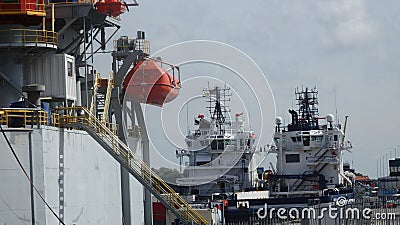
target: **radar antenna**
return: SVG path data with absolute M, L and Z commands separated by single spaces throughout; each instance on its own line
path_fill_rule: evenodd
M 208 97 L 209 99 L 207 101 L 209 104 L 208 108 L 211 118 L 216 121 L 217 126 L 220 133 L 221 135 L 224 131 L 224 125 L 230 124 L 230 120 L 229 113 L 230 111 L 226 103 L 230 101 L 230 100 L 229 96 L 233 96 L 230 92 L 230 88 L 225 85 L 222 88 L 217 86 L 212 89 L 208 88 L 207 89 L 203 89 L 204 96 Z

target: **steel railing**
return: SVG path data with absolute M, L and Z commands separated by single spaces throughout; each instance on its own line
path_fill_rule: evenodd
M 0 30 L 0 43 L 8 43 L 13 44 L 11 43 L 32 44 L 42 44 L 57 45 L 58 41 L 58 37 L 57 32 L 50 31 L 46 30 L 21 29 L 9 29 L 7 30 Z
M 147 165 L 137 156 L 133 153 L 127 145 L 123 142 L 107 127 L 84 107 L 69 107 L 65 108 L 59 108 L 55 110 L 68 114 L 68 119 L 60 121 L 60 126 L 65 127 L 82 128 L 86 130 L 90 133 L 94 133 L 101 141 L 102 143 L 106 143 L 113 151 L 109 153 L 126 167 L 131 174 L 141 183 L 152 192 L 154 196 L 162 202 L 178 217 L 188 223 L 192 222 L 199 225 L 207 225 L 210 223 L 202 217 L 160 177 Z
M 73 116 L 57 113 L 52 113 L 52 125 L 56 127 L 62 127 L 63 124 L 67 124 L 76 123 L 80 121 L 81 120 L 77 119 L 84 116 Z M 107 123 L 103 123 L 105 127 L 107 127 L 114 135 L 118 135 L 118 131 L 119 127 L 118 124 L 111 123 L 105 122 Z
M 126 38 L 122 38 L 120 39 L 114 40 L 114 47 L 115 51 L 123 51 L 140 50 L 144 53 L 148 55 L 150 55 L 150 44 L 149 40 L 145 39 L 136 39 Z
M 141 128 L 138 126 L 134 126 L 132 127 L 128 127 L 128 137 L 141 137 Z
M 5 125 L 9 127 L 25 127 L 28 125 L 49 125 L 49 119 L 48 112 L 38 109 L 0 109 L 0 125 Z
M 0 15 L 20 15 L 22 14 L 40 16 L 45 16 L 46 14 L 45 5 L 42 1 L 40 2 L 41 3 L 21 1 L 23 2 L 13 3 L 1 3 L 0 8 Z
M 99 1 L 91 0 L 63 0 L 65 1 L 54 2 L 50 4 L 59 5 L 64 5 L 81 4 L 93 4 Z
M 339 159 L 335 156 L 324 156 L 320 157 L 322 156 L 317 157 L 319 156 L 316 156 L 312 157 L 306 157 L 307 163 L 334 163 L 339 161 Z
M 107 89 L 105 97 L 104 107 L 103 111 L 102 120 L 103 123 L 106 123 L 107 118 L 108 114 L 109 107 L 111 102 L 111 97 L 112 89 L 113 89 L 115 84 L 114 83 L 114 74 L 112 73 L 110 73 L 107 85 Z
M 90 108 L 90 113 L 93 114 L 95 113 L 96 99 L 98 88 L 100 87 L 99 83 L 100 75 L 101 74 L 97 73 L 94 76 L 95 82 L 93 86 L 93 92 Z

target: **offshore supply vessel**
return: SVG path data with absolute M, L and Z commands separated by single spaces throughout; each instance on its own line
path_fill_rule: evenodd
M 276 129 L 272 151 L 277 153 L 277 174 L 266 174 L 268 184 L 276 195 L 285 195 L 290 196 L 316 193 L 320 190 L 327 188 L 337 188 L 339 185 L 345 187 L 351 187 L 354 182 L 351 175 L 345 173 L 343 166 L 343 153 L 351 149 L 352 145 L 349 141 L 345 141 L 345 133 L 347 121 L 346 117 L 344 130 L 339 123 L 335 123 L 333 114 L 329 114 L 325 117 L 320 117 L 318 110 L 318 92 L 315 87 L 312 89 L 306 88 L 301 90 L 296 89 L 295 93 L 298 110 L 289 110 L 291 117 L 291 123 L 285 127 L 281 127 L 282 121 L 281 117 L 276 119 Z
M 255 132 L 245 127 L 244 117 L 243 113 L 235 113 L 233 122 L 230 120 L 228 105 L 230 93 L 230 88 L 226 86 L 222 87 L 207 88 L 203 90 L 203 96 L 207 96 L 209 105 L 208 107 L 210 115 L 209 117 L 202 114 L 198 115 L 194 122 L 197 128 L 186 136 L 187 149 L 176 150 L 176 157 L 187 157 L 189 160 L 185 169 L 187 176 L 177 179 L 176 183 L 180 188 L 179 193 L 190 193 L 195 195 L 200 199 L 209 197 L 216 193 L 231 194 L 243 190 L 250 189 L 253 185 L 251 181 L 251 170 L 249 169 L 255 150 Z M 187 187 L 186 190 L 181 187 Z
M 282 118 L 277 117 L 273 144 L 265 148 L 256 149 L 255 142 L 256 136 L 253 131 L 245 127 L 242 113 L 235 114 L 234 119 L 229 118 L 226 96 L 230 96 L 228 87 L 215 87 L 203 90 L 203 96 L 209 96 L 209 117 L 199 114 L 195 120 L 196 130 L 190 132 L 186 138 L 187 148 L 176 150 L 177 158 L 188 157 L 183 178 L 177 178 L 175 189 L 185 197 L 188 202 L 198 208 L 213 208 L 212 214 L 213 224 L 272 224 L 286 222 L 296 222 L 296 220 L 281 221 L 276 216 L 261 220 L 257 217 L 257 213 L 260 208 L 275 208 L 279 207 L 288 208 L 305 208 L 316 205 L 326 205 L 333 204 L 339 198 L 344 198 L 349 202 L 354 201 L 354 174 L 344 169 L 344 161 L 343 154 L 352 148 L 351 141 L 345 141 L 347 116 L 343 130 L 340 124 L 336 123 L 332 114 L 321 118 L 318 108 L 319 102 L 317 88 L 304 88 L 295 90 L 297 110 L 290 108 L 291 122 L 284 127 Z M 257 157 L 263 159 L 270 154 L 276 155 L 276 165 L 271 164 L 271 168 L 264 168 L 265 164 L 258 164 Z M 302 221 L 302 224 L 312 224 L 314 221 Z
M 344 152 L 350 150 L 352 146 L 350 141 L 345 141 L 346 126 L 348 117 L 346 116 L 343 130 L 340 123 L 334 121 L 334 117 L 331 113 L 324 117 L 319 116 L 319 104 L 317 88 L 296 88 L 295 95 L 297 110 L 290 108 L 291 121 L 287 126 L 283 125 L 283 118 L 277 117 L 273 144 L 269 148 L 268 154 L 276 154 L 276 166 L 271 165 L 271 169 L 257 168 L 257 177 L 255 181 L 255 193 L 266 190 L 267 194 L 258 195 L 253 192 L 237 192 L 234 199 L 226 199 L 220 208 L 224 215 L 224 222 L 235 224 L 246 222 L 262 224 L 279 224 L 283 223 L 304 224 L 313 224 L 318 223 L 335 224 L 344 222 L 340 220 L 330 220 L 329 216 L 324 213 L 325 207 L 337 205 L 338 199 L 346 199 L 345 202 L 349 204 L 354 201 L 354 174 L 344 170 Z M 272 211 L 277 208 L 291 210 L 311 209 L 316 211 L 323 217 L 313 218 L 291 218 L 285 214 L 288 218 L 284 219 Z M 259 213 L 261 208 L 265 214 L 271 214 L 267 217 L 260 217 Z
M 96 72 L 95 54 L 108 52 L 107 46 L 121 26 L 120 16 L 131 6 L 137 6 L 138 2 L 128 3 L 117 0 L 94 1 L 90 0 L 0 0 L 0 123 L 1 127 L 0 150 L 0 224 L 126 224 L 152 224 L 152 212 L 151 195 L 160 202 L 182 222 L 201 225 L 209 223 L 186 202 L 149 167 L 148 140 L 140 103 L 160 106 L 176 97 L 180 88 L 179 68 L 150 58 L 149 43 L 142 31 L 138 32 L 136 38 L 121 37 L 113 42 L 114 48 L 110 53 L 112 71 L 108 77 Z M 133 154 L 136 150 L 128 147 L 130 140 L 143 150 L 143 158 Z M 123 127 L 123 121 L 129 121 L 129 126 Z

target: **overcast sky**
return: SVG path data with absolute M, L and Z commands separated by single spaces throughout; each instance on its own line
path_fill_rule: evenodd
M 202 39 L 219 41 L 235 46 L 250 56 L 264 72 L 271 86 L 276 101 L 277 115 L 289 119 L 287 110 L 291 108 L 294 88 L 298 86 L 317 86 L 320 94 L 320 115 L 335 113 L 335 88 L 338 114 L 342 122 L 345 114 L 349 114 L 348 139 L 352 141 L 354 147 L 351 155 L 346 155 L 346 161 L 353 162 L 355 170 L 376 177 L 376 158 L 400 144 L 400 75 L 400 2 L 395 0 L 375 1 L 349 0 L 327 1 L 306 0 L 298 1 L 266 0 L 240 1 L 230 1 L 226 0 L 212 1 L 199 0 L 185 1 L 172 0 L 166 1 L 142 0 L 139 7 L 131 7 L 129 13 L 122 15 L 123 27 L 118 35 L 136 36 L 136 30 L 144 30 L 154 52 L 169 45 L 184 41 Z

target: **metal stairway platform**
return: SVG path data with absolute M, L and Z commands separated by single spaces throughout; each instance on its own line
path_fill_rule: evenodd
M 91 114 L 89 110 L 84 107 L 69 107 L 65 108 L 57 108 L 55 111 L 64 113 L 59 115 L 60 127 L 79 129 L 84 130 L 92 137 L 116 160 L 133 176 L 178 218 L 187 224 L 208 225 L 210 223 L 201 216 L 182 198 L 146 164 L 130 150 L 128 146 L 120 140 L 116 134 L 112 131 L 101 121 Z

